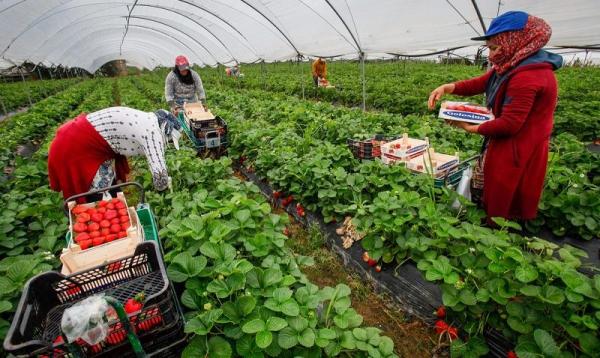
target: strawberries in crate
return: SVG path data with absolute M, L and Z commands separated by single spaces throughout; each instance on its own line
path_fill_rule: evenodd
M 72 221 L 73 241 L 79 245 L 82 250 L 101 245 L 127 236 L 127 230 L 131 225 L 130 217 L 125 203 L 118 198 L 105 201 L 104 200 L 94 203 L 76 205 L 71 209 Z

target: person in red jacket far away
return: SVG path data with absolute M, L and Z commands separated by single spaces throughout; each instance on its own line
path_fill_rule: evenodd
M 470 96 L 486 92 L 486 106 L 494 112 L 495 119 L 476 125 L 455 120 L 449 123 L 471 133 L 477 133 L 485 137 L 481 158 L 473 173 L 483 172 L 483 195 L 480 203 L 485 210 L 490 224 L 493 216 L 513 220 L 530 220 L 536 217 L 538 204 L 541 197 L 546 171 L 550 137 L 553 125 L 553 116 L 557 101 L 557 81 L 553 72 L 562 66 L 562 57 L 541 49 L 551 37 L 551 28 L 544 20 L 520 11 L 510 11 L 494 19 L 485 35 L 472 40 L 485 40 L 489 51 L 489 60 L 493 66 L 491 70 L 479 77 L 442 85 L 432 91 L 428 102 L 429 108 L 433 109 L 437 101 L 445 94 Z M 471 185 L 476 186 L 479 181 L 474 179 Z

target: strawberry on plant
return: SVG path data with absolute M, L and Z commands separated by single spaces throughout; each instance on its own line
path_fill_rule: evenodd
M 509 351 L 507 354 L 507 358 L 518 358 L 517 354 L 512 351 Z
M 289 237 L 290 235 L 290 233 L 288 227 L 285 227 L 283 231 L 283 233 L 284 235 Z
M 369 258 L 367 262 L 367 264 L 371 267 L 375 267 L 377 265 L 377 261 L 373 259 Z
M 375 266 L 375 270 L 376 272 L 380 272 L 382 271 L 382 267 L 380 265 L 376 265 L 378 266 Z
M 443 306 L 438 307 L 438 309 L 436 311 L 436 316 L 441 319 L 445 318 L 446 316 L 446 310 L 445 306 L 441 305 Z
M 276 200 L 280 198 L 278 197 L 280 197 L 282 193 L 279 191 L 273 191 L 273 198 Z
M 443 334 L 449 327 L 449 326 L 446 322 L 442 320 L 437 320 L 434 326 L 434 328 L 436 333 L 439 334 Z
M 370 258 L 370 257 L 367 251 L 365 251 L 364 253 L 363 251 L 362 258 L 362 259 L 364 262 L 368 262 Z

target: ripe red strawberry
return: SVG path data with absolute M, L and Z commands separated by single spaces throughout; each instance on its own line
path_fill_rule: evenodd
M 104 207 L 99 208 L 97 209 L 97 213 L 102 214 L 106 213 L 106 210 L 108 210 Z
M 110 201 L 105 201 L 103 200 L 98 202 L 98 206 L 101 208 L 106 207 L 106 206 L 109 202 Z
M 378 266 L 375 266 L 375 271 L 377 272 L 381 272 L 382 268 L 380 265 L 376 265 Z
M 124 203 L 120 201 L 119 201 L 115 204 L 115 209 L 122 210 L 120 209 L 125 209 L 126 207 Z
M 375 267 L 377 265 L 377 261 L 373 259 L 369 258 L 369 261 L 368 259 L 367 264 L 371 267 Z
M 89 240 L 91 239 L 88 233 L 83 232 L 83 233 L 78 234 L 75 238 L 75 242 L 80 243 L 80 242 L 85 240 Z
M 442 334 L 443 333 L 449 328 L 448 324 L 445 321 L 441 320 L 437 320 L 434 327 L 436 333 L 438 334 Z
M 283 231 L 283 233 L 284 235 L 289 237 L 290 233 L 288 227 L 285 227 Z
M 69 287 L 66 292 L 70 296 L 78 294 L 81 290 L 76 284 L 72 283 L 71 283 L 67 286 Z M 60 338 L 62 344 L 62 338 L 60 335 L 57 339 Z M 56 339 L 55 341 L 56 344 Z
M 78 222 L 83 223 L 88 223 L 86 222 L 90 221 L 90 215 L 84 212 L 77 215 L 76 220 Z
M 443 306 L 438 307 L 438 309 L 436 311 L 436 316 L 441 319 L 445 318 L 446 316 L 446 310 L 445 306 L 441 305 Z
M 114 326 L 109 328 L 109 332 L 107 338 L 106 337 L 106 342 L 111 345 L 117 345 L 124 341 L 126 337 L 126 334 L 120 321 L 114 325 Z
M 279 191 L 274 191 L 273 194 L 273 198 L 277 200 L 281 195 L 282 193 Z
M 93 222 L 89 224 L 87 229 L 88 229 L 89 232 L 98 231 L 100 230 L 100 225 L 98 223 L 94 222 Z
M 104 220 L 100 221 L 100 227 L 105 228 L 109 228 L 111 226 L 111 222 L 108 220 Z
M 94 208 L 89 208 L 86 212 L 87 214 L 91 216 L 97 212 L 98 211 Z
M 88 208 L 82 205 L 78 205 L 74 207 L 71 212 L 75 215 L 77 215 L 86 212 Z
M 121 216 L 127 216 L 128 214 L 127 209 L 123 208 L 124 209 L 119 209 L 118 211 L 118 215 Z
M 78 243 L 81 249 L 84 250 L 88 249 L 92 244 L 92 240 L 90 239 L 86 240 L 84 240 Z
M 110 229 L 108 228 L 103 228 L 100 230 L 101 236 L 106 236 L 110 234 Z
M 106 240 L 104 241 L 108 242 L 111 242 L 117 239 L 117 234 L 109 234 L 107 235 L 106 236 Z
M 127 232 L 125 231 L 121 231 L 117 234 L 118 236 L 118 238 L 122 238 L 127 237 Z
M 305 214 L 304 209 L 300 203 L 297 203 L 296 206 L 296 211 L 298 215 L 302 217 L 306 215 Z
M 91 221 L 98 223 L 102 221 L 103 219 L 103 214 L 99 212 L 97 212 L 91 216 Z
M 512 351 L 508 351 L 510 352 L 507 352 L 507 358 L 518 358 L 517 354 Z
M 111 225 L 118 224 L 120 224 L 121 223 L 120 218 L 116 217 L 110 220 Z
M 98 237 L 100 236 L 100 232 L 98 231 L 91 231 L 90 233 L 89 231 L 89 235 L 93 240 L 93 238 Z
M 121 231 L 125 231 L 130 227 L 130 223 L 128 222 L 124 222 L 123 224 L 122 222 L 120 226 L 121 230 Z
M 125 222 L 129 223 L 129 217 L 127 216 L 121 216 L 120 218 L 120 222 L 123 223 L 127 223 Z
M 111 220 L 114 218 L 115 218 L 119 215 L 118 214 L 116 210 L 111 210 L 109 208 L 104 215 L 104 219 Z M 106 207 L 108 208 L 108 206 Z
M 458 329 L 455 327 L 450 326 L 448 329 L 448 333 L 451 339 L 453 340 L 458 338 Z
M 88 230 L 88 226 L 84 223 L 78 222 L 73 225 L 73 230 L 77 233 L 82 233 Z
M 124 309 L 126 313 L 131 314 L 139 312 L 142 309 L 144 300 L 145 300 L 145 296 L 144 292 L 140 292 L 134 297 L 127 300 L 124 306 Z
M 115 204 L 119 203 L 120 201 L 121 203 L 120 199 L 116 198 L 111 198 L 110 201 L 110 203 Z
M 110 229 L 111 233 L 119 233 L 121 230 L 121 226 L 118 224 L 115 224 L 111 225 Z
M 92 243 L 95 247 L 96 246 L 102 245 L 105 241 L 105 237 L 101 236 L 97 236 L 99 237 L 95 237 L 92 239 Z

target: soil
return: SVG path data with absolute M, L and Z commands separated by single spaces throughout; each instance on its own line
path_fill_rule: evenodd
M 312 256 L 315 260 L 315 265 L 303 268 L 303 271 L 313 283 L 321 287 L 326 286 L 334 286 L 340 283 L 348 285 L 352 290 L 352 306 L 364 319 L 363 325 L 376 327 L 382 330 L 385 335 L 391 338 L 394 342 L 396 353 L 401 357 L 448 357 L 447 349 L 442 349 L 442 354 L 434 354 L 438 341 L 437 336 L 430 327 L 420 320 L 409 319 L 389 298 L 376 293 L 373 287 L 361 280 L 358 276 L 347 271 L 335 254 L 326 248 L 322 234 L 317 230 L 306 231 L 302 226 L 293 222 L 289 227 L 290 233 L 290 238 L 287 242 L 289 247 L 298 255 Z

